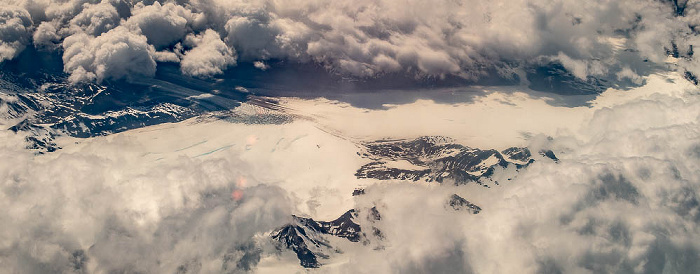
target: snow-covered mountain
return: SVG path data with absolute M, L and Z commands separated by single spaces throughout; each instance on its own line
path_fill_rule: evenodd
M 353 219 L 358 217 L 358 213 L 353 209 L 351 209 L 333 221 L 316 221 L 310 218 L 306 218 L 293 216 L 293 222 L 279 228 L 271 233 L 272 239 L 278 242 L 281 248 L 285 248 L 295 252 L 300 262 L 301 266 L 308 268 L 315 268 L 320 267 L 319 258 L 328 259 L 333 253 L 342 252 L 333 248 L 326 238 L 330 236 L 344 238 L 352 242 L 360 242 L 360 240 L 365 238 L 361 228 Z
M 365 143 L 361 156 L 373 161 L 363 166 L 356 173 L 357 178 L 373 178 L 383 180 L 401 180 L 435 182 L 449 181 L 455 184 L 464 184 L 470 182 L 484 183 L 479 179 L 489 179 L 497 168 L 506 168 L 511 166 L 517 170 L 525 167 L 535 161 L 528 148 L 511 147 L 502 151 L 492 150 L 483 150 L 464 146 L 447 137 L 437 136 L 429 136 L 411 140 L 403 140 L 381 141 Z M 538 153 L 554 161 L 558 160 L 551 150 L 543 150 Z
M 14 123 L 10 130 L 28 132 L 29 147 L 38 151 L 54 151 L 59 148 L 52 141 L 56 135 L 65 135 L 81 138 L 107 135 L 145 126 L 182 121 L 202 114 L 233 109 L 246 99 L 248 93 L 232 88 L 224 93 L 218 93 L 211 87 L 211 83 L 194 79 L 179 81 L 169 78 L 165 72 L 157 79 L 105 82 L 101 84 L 91 83 L 71 84 L 67 82 L 67 75 L 41 67 L 37 70 L 32 70 L 16 63 L 7 62 L 1 64 L 0 79 L 0 106 L 1 110 L 0 118 Z

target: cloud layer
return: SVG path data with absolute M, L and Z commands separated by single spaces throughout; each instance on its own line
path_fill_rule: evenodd
M 96 39 L 120 25 L 133 34 L 146 37 L 147 43 L 155 49 L 151 56 L 168 55 L 167 62 L 180 61 L 174 57 L 187 43 L 187 37 L 201 36 L 208 32 L 217 32 L 233 56 L 248 63 L 282 60 L 302 63 L 315 62 L 334 72 L 357 77 L 376 77 L 388 74 L 407 74 L 419 77 L 440 77 L 452 75 L 474 80 L 491 73 L 508 78 L 530 66 L 558 62 L 574 75 L 582 79 L 615 75 L 634 78 L 643 71 L 643 59 L 662 66 L 669 55 L 678 58 L 679 69 L 699 75 L 697 58 L 692 57 L 691 45 L 699 45 L 700 37 L 696 30 L 700 5 L 694 1 L 686 1 L 681 12 L 671 1 L 634 0 L 585 2 L 564 0 L 554 1 L 440 1 L 427 3 L 423 1 L 364 0 L 347 3 L 332 1 L 221 1 L 213 0 L 173 1 L 149 1 L 105 0 L 99 3 L 83 0 L 60 1 L 48 0 L 7 0 L 11 5 L 4 6 L 1 19 L 9 22 L 0 33 L 4 60 L 12 59 L 27 45 L 57 50 L 70 63 L 72 55 L 67 55 L 71 35 Z M 183 68 L 186 74 L 205 77 L 215 74 L 226 67 L 216 64 L 214 69 L 195 70 Z M 218 46 L 196 50 L 201 54 L 206 50 L 219 55 L 222 49 Z M 84 67 L 87 74 L 100 74 L 95 67 Z M 124 78 L 122 74 L 107 74 L 107 78 Z M 84 74 L 66 65 L 66 72 Z M 106 58 L 104 62 L 126 62 Z M 72 80 L 86 80 L 81 76 L 73 76 Z
M 183 74 L 194 76 L 210 76 L 222 73 L 228 66 L 236 64 L 235 54 L 221 39 L 218 33 L 212 30 L 208 30 L 200 35 L 188 35 L 185 40 L 185 45 L 193 48 L 183 54 L 181 62 L 181 70 Z
M 63 56 L 64 70 L 70 74 L 69 80 L 75 82 L 96 80 L 100 82 L 107 78 L 118 79 L 136 75 L 153 76 L 156 70 L 156 63 L 153 58 L 154 54 L 153 46 L 148 44 L 146 37 L 130 32 L 125 28 L 120 26 L 109 31 L 95 38 L 83 33 L 72 35 L 65 39 L 63 43 L 65 50 Z
M 30 39 L 32 20 L 28 12 L 21 8 L 9 6 L 2 6 L 0 9 L 0 62 L 13 59 L 15 57 L 26 47 Z
M 254 234 L 281 226 L 290 216 L 293 205 L 285 190 L 248 179 L 244 197 L 233 199 L 231 193 L 244 187 L 231 178 L 245 177 L 245 164 L 234 158 L 200 161 L 190 158 L 183 158 L 172 165 L 142 170 L 133 160 L 140 152 L 126 148 L 133 144 L 127 138 L 105 143 L 103 148 L 90 147 L 52 159 L 42 164 L 34 161 L 30 151 L 21 149 L 22 138 L 9 131 L 1 131 L 2 142 L 0 156 L 13 159 L 14 164 L 3 163 L 0 172 L 3 206 L 12 206 L 0 214 L 0 220 L 13 224 L 0 231 L 0 263 L 6 271 L 29 273 L 51 272 L 68 273 L 153 272 L 221 273 L 228 266 L 230 271 L 243 270 L 249 265 L 254 266 L 260 253 L 252 244 Z M 105 149 L 124 152 L 101 157 L 88 151 Z M 135 173 L 122 173 L 128 168 Z

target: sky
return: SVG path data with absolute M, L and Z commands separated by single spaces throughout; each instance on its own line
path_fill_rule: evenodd
M 258 1 L 0 0 L 0 62 L 15 62 L 33 51 L 58 57 L 63 71 L 56 76 L 64 85 L 147 82 L 165 67 L 175 67 L 182 78 L 218 82 L 237 66 L 249 66 L 261 72 L 314 65 L 329 74 L 356 81 L 391 79 L 396 76 L 436 83 L 458 79 L 461 86 L 441 88 L 410 87 L 348 93 L 303 91 L 304 96 L 250 97 L 274 103 L 266 106 L 252 99 L 221 113 L 204 114 L 183 121 L 158 124 L 103 136 L 79 138 L 61 134 L 54 140 L 61 149 L 45 154 L 26 148 L 29 132 L 5 130 L 36 113 L 13 117 L 11 104 L 17 100 L 4 77 L 0 87 L 0 187 L 0 273 L 532 273 L 699 273 L 700 265 L 700 90 L 692 78 L 700 74 L 700 62 L 694 52 L 700 44 L 700 1 L 621 0 L 617 1 L 466 1 L 361 0 L 349 2 L 318 0 Z M 355 178 L 356 170 L 371 160 L 360 156 L 363 142 L 393 139 L 411 139 L 423 136 L 445 136 L 464 146 L 501 150 L 512 146 L 555 152 L 558 162 L 535 155 L 535 163 L 516 172 L 512 167 L 495 170 L 494 179 L 509 178 L 487 188 L 474 183 L 459 185 Z M 303 269 L 292 251 L 278 249 L 269 236 L 273 230 L 293 221 L 292 215 L 329 221 L 354 208 L 362 228 L 378 227 L 384 236 L 368 235 L 366 244 L 328 237 L 335 249 L 319 269 Z M 525 75 L 537 67 L 558 64 L 577 80 L 604 79 L 618 84 L 590 96 L 565 95 L 532 90 Z M 444 207 L 449 197 L 455 193 L 482 208 L 480 214 L 467 214 Z M 485 86 L 472 84 L 491 76 L 513 80 L 509 86 Z M 372 222 L 366 217 L 373 207 L 381 213 L 381 221 Z M 273 123 L 251 122 L 274 116 L 286 118 Z M 196 95 L 204 99 L 219 95 L 219 91 Z M 355 188 L 365 188 L 365 195 L 351 196 Z M 312 75 L 299 81 L 313 81 Z

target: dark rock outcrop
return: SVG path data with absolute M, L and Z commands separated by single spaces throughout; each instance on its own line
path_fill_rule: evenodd
M 278 243 L 279 247 L 289 249 L 296 253 L 301 265 L 306 268 L 315 268 L 320 266 L 319 258 L 326 258 L 330 257 L 326 253 L 333 252 L 337 252 L 324 237 L 329 236 L 333 236 L 347 239 L 352 242 L 359 242 L 363 236 L 359 225 L 354 220 L 357 216 L 356 210 L 351 209 L 333 221 L 316 221 L 310 218 L 306 218 L 293 216 L 293 222 L 275 230 L 271 234 L 272 239 Z
M 502 151 L 476 149 L 457 144 L 451 139 L 444 137 L 432 136 L 409 140 L 379 141 L 365 144 L 365 150 L 360 156 L 373 160 L 371 162 L 362 166 L 355 174 L 358 178 L 372 178 L 382 180 L 403 180 L 416 181 L 421 180 L 430 182 L 435 181 L 441 183 L 448 180 L 458 184 L 470 182 L 478 182 L 482 178 L 490 178 L 497 167 L 505 168 L 512 164 L 518 170 L 534 162 L 532 155 L 528 148 L 511 147 Z M 553 160 L 558 160 L 551 150 L 541 151 L 540 154 Z
M 473 214 L 477 214 L 480 213 L 481 209 L 480 207 L 472 203 L 467 200 L 456 194 L 452 194 L 448 200 L 447 205 L 448 206 L 456 211 L 465 211 L 469 212 Z

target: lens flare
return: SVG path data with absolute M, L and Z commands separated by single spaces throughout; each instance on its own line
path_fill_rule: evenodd
M 250 135 L 248 136 L 246 141 L 248 146 L 251 146 L 256 144 L 258 139 L 256 135 Z
M 246 186 L 247 184 L 247 179 L 245 177 L 241 176 L 242 177 L 239 177 L 237 182 L 236 185 L 237 187 L 242 188 Z
M 242 199 L 243 197 L 243 191 L 239 189 L 235 190 L 231 193 L 231 196 L 234 201 L 238 201 Z

